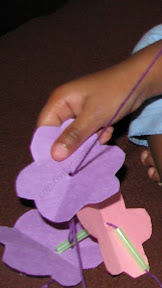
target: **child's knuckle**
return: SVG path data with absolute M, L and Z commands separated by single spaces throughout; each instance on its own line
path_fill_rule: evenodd
M 69 138 L 70 138 L 76 142 L 79 143 L 81 142 L 81 139 L 79 131 L 77 128 L 74 127 L 72 128 L 68 131 L 68 134 Z

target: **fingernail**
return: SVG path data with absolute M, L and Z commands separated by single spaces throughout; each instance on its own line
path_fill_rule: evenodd
M 141 160 L 144 162 L 148 155 L 148 153 L 149 152 L 145 151 L 142 153 Z
M 68 152 L 67 146 L 66 144 L 62 144 L 61 143 L 54 145 L 54 146 L 52 150 L 52 155 L 55 160 L 60 161 L 66 159 L 69 154 L 69 150 Z
M 99 141 L 100 143 L 100 145 L 106 144 L 104 143 L 106 142 L 104 138 L 101 137 Z
M 157 184 L 161 187 L 162 186 L 162 182 L 160 182 Z
M 149 177 L 151 178 L 153 176 L 155 169 L 153 168 L 149 168 L 148 173 Z
M 115 132 L 114 131 L 114 128 L 111 126 L 107 128 L 107 131 L 111 133 Z

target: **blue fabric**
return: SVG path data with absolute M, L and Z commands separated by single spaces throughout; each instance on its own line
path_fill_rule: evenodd
M 128 134 L 129 140 L 136 144 L 148 146 L 147 140 L 146 137 L 147 135 L 162 134 L 162 96 L 158 96 L 145 101 L 145 102 L 133 115 L 133 119 L 130 125 Z M 141 39 L 135 47 L 133 51 L 133 53 L 134 53 L 149 45 L 162 39 L 162 24 L 161 24 L 157 26 L 156 26 L 147 32 Z

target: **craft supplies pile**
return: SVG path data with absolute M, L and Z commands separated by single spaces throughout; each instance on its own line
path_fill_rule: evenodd
M 19 173 L 16 182 L 16 187 L 17 195 L 22 198 L 33 200 L 36 208 L 29 211 L 20 217 L 13 228 L 0 226 L 0 242 L 5 245 L 5 251 L 3 257 L 3 261 L 9 266 L 18 271 L 29 275 L 40 276 L 49 276 L 63 286 L 74 286 L 81 282 L 82 278 L 76 250 L 72 243 L 69 242 L 69 221 L 76 215 L 76 226 L 78 243 L 83 269 L 89 269 L 97 266 L 104 261 L 107 271 L 113 275 L 117 275 L 123 272 L 127 273 L 132 277 L 138 277 L 148 272 L 149 270 L 148 260 L 144 252 L 142 244 L 150 238 L 152 229 L 150 217 L 144 209 L 140 208 L 126 209 L 120 190 L 120 184 L 118 179 L 115 175 L 124 163 L 125 154 L 118 146 L 100 145 L 98 141 L 86 158 L 76 174 L 71 176 L 91 145 L 96 141 L 97 135 L 91 136 L 78 150 L 65 160 L 60 162 L 55 161 L 51 155 L 51 149 L 52 145 L 62 132 L 73 120 L 68 120 L 60 127 L 41 127 L 37 129 L 33 137 L 31 145 L 31 153 L 33 158 L 33 162 Z M 133 251 L 134 256 L 127 252 L 126 248 Z M 120 239 L 119 240 L 122 236 L 125 247 Z M 118 230 L 119 226 L 124 230 Z M 126 235 L 121 231 L 125 231 Z

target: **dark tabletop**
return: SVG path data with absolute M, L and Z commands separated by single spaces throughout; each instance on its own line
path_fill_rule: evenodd
M 15 30 L 9 32 L 0 38 L 0 97 L 1 101 L 0 108 L 1 121 L 0 134 L 1 149 L 0 210 L 0 225 L 13 226 L 15 222 L 24 212 L 31 208 L 16 197 L 15 188 L 15 179 L 20 170 L 32 161 L 28 147 L 35 127 L 37 116 L 52 89 L 65 82 L 82 75 L 99 70 L 114 64 L 126 58 L 142 35 L 152 27 L 161 23 L 162 15 L 162 0 L 151 1 L 141 0 L 134 1 L 126 0 L 121 1 L 113 0 L 70 0 L 64 6 L 52 14 L 35 18 L 20 26 Z M 151 217 L 153 226 L 153 233 L 150 240 L 143 245 L 149 260 L 152 272 L 162 280 L 162 267 L 161 263 L 162 249 L 162 240 L 161 229 L 162 225 L 161 208 L 162 199 L 161 188 L 147 178 L 147 171 L 140 162 L 140 155 L 142 148 L 129 143 L 126 135 L 127 121 L 123 121 L 123 125 L 117 125 L 114 137 L 115 141 L 126 153 L 125 169 L 119 175 L 121 182 L 121 188 L 127 207 L 144 207 Z M 136 279 L 131 278 L 124 273 L 115 278 L 108 274 L 103 263 L 99 267 L 84 272 L 87 285 L 87 288 L 107 287 L 124 288 L 149 288 L 158 287 L 156 283 L 146 275 Z M 4 288 L 40 288 L 49 278 L 39 278 L 22 275 L 7 267 L 4 263 L 0 261 L 0 286 Z M 2 257 L 4 248 L 1 244 L 0 251 Z M 51 287 L 61 287 L 56 282 Z M 80 283 L 77 287 L 82 287 Z

